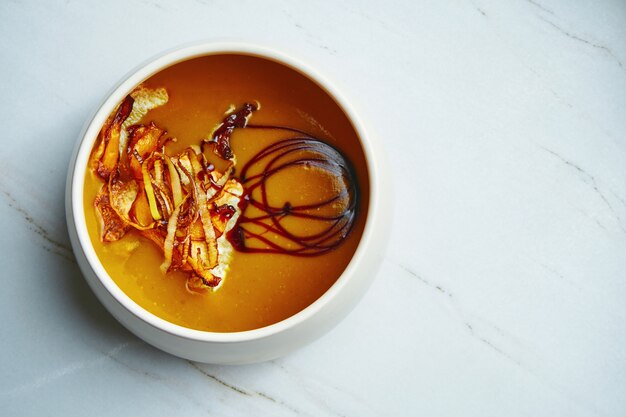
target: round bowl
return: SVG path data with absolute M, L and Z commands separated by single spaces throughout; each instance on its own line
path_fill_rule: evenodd
M 166 352 L 189 360 L 220 364 L 238 364 L 270 360 L 286 354 L 314 340 L 332 328 L 351 311 L 365 293 L 381 264 L 387 241 L 391 216 L 388 171 L 385 166 L 384 152 L 353 106 L 336 87 L 307 65 L 292 56 L 266 47 L 248 43 L 227 41 L 229 42 L 205 42 L 180 47 L 161 54 L 136 68 L 117 85 L 87 122 L 80 135 L 69 166 L 66 189 L 66 215 L 70 239 L 78 264 L 88 283 L 98 298 L 115 318 L 138 337 Z M 224 333 L 201 331 L 179 326 L 158 317 L 139 306 L 121 290 L 105 270 L 98 258 L 88 235 L 83 204 L 83 183 L 90 153 L 97 134 L 108 116 L 122 99 L 137 85 L 155 73 L 176 63 L 197 57 L 225 53 L 233 53 L 255 56 L 275 61 L 303 74 L 324 89 L 345 112 L 360 138 L 370 179 L 370 196 L 367 218 L 360 242 L 350 262 L 339 278 L 320 298 L 298 313 L 278 323 L 249 331 Z

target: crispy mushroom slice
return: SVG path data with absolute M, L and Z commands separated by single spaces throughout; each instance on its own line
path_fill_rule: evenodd
M 128 225 L 138 230 L 149 229 L 155 227 L 156 223 L 150 217 L 146 223 L 145 217 L 138 218 L 137 216 L 141 211 L 140 209 L 143 202 L 140 186 L 141 184 L 132 178 L 122 179 L 117 172 L 110 176 L 108 183 L 108 190 L 109 204 L 121 219 Z
M 139 191 L 129 214 L 132 219 L 134 219 L 137 225 L 136 227 L 141 230 L 153 227 L 155 223 L 150 210 L 149 203 L 147 196 L 143 187 L 142 181 L 139 185 Z
M 110 203 L 108 187 L 107 188 L 106 184 L 102 186 L 95 199 L 94 204 L 99 215 L 101 226 L 101 231 L 100 235 L 103 242 L 111 242 L 116 241 L 123 237 L 129 229 L 131 227 L 125 222 L 124 222 L 113 208 Z
M 148 125 L 142 125 L 134 126 L 129 129 L 130 138 L 128 143 L 127 152 L 129 159 L 129 168 L 133 176 L 138 180 L 142 180 L 142 174 L 141 167 L 144 160 L 148 158 L 158 149 L 161 138 L 167 133 L 165 131 L 157 127 L 153 122 Z
M 114 115 L 106 121 L 99 135 L 99 143 L 92 155 L 92 160 L 96 171 L 99 176 L 106 180 L 116 167 L 122 153 L 126 148 L 128 140 L 130 127 L 138 122 L 151 110 L 168 102 L 168 96 L 167 91 L 163 88 L 151 89 L 139 86 L 128 95 L 118 107 Z
M 101 132 L 101 145 L 97 148 L 94 156 L 98 158 L 96 172 L 103 179 L 107 180 L 112 172 L 117 168 L 120 152 L 120 141 L 121 127 L 123 123 L 129 115 L 132 109 L 134 101 L 132 97 L 127 96 L 118 108 L 113 118 L 105 124 Z
M 120 218 L 130 221 L 129 216 L 130 211 L 138 193 L 138 188 L 137 183 L 134 179 L 127 180 L 123 180 L 114 174 L 110 178 L 108 183 L 109 191 L 109 198 L 111 207 L 114 209 Z
M 208 290 L 215 290 L 220 284 L 222 280 L 220 277 L 216 277 L 214 276 L 209 280 L 203 277 L 193 274 L 187 280 L 186 284 L 188 291 L 195 293 L 204 293 Z
M 134 101 L 132 111 L 122 126 L 120 141 L 120 151 L 125 148 L 128 140 L 130 127 L 136 124 L 151 110 L 167 103 L 169 98 L 168 94 L 165 88 L 150 89 L 140 85 L 131 92 L 130 95 Z

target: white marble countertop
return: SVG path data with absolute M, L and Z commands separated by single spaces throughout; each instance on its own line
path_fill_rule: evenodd
M 3 320 L 0 348 L 0 416 L 200 415 L 422 416 L 626 416 L 626 3 L 621 0 L 593 2 L 543 0 L 383 1 L 316 2 L 182 1 L 39 2 L 6 0 L 0 3 L 0 119 L 2 127 L 0 177 L 0 310 Z M 69 250 L 63 207 L 64 182 L 71 151 L 82 124 L 107 91 L 128 70 L 159 51 L 188 41 L 224 36 L 254 39 L 294 51 L 329 75 L 367 110 L 393 161 L 396 190 L 394 227 L 389 253 L 373 287 L 354 312 L 325 338 L 281 360 L 249 366 L 223 367 L 195 364 L 164 354 L 131 335 L 104 310 L 84 282 Z

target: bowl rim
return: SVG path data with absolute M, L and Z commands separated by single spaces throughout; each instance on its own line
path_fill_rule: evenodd
M 81 251 L 98 280 L 115 301 L 137 318 L 157 329 L 180 338 L 204 342 L 225 343 L 243 342 L 262 339 L 285 331 L 311 319 L 340 293 L 351 279 L 357 279 L 355 272 L 372 243 L 371 238 L 374 233 L 373 224 L 379 210 L 378 164 L 373 151 L 373 144 L 364 123 L 350 102 L 339 89 L 324 76 L 291 53 L 283 52 L 261 44 L 244 41 L 222 40 L 212 40 L 180 45 L 156 55 L 134 68 L 108 93 L 91 118 L 89 118 L 80 134 L 72 166 L 70 166 L 68 184 L 71 188 L 71 202 L 70 225 L 76 229 L 77 241 L 72 240 L 73 251 Z M 356 132 L 365 157 L 365 163 L 369 178 L 369 200 L 367 216 L 361 238 L 349 263 L 331 287 L 312 303 L 295 314 L 274 324 L 251 330 L 232 332 L 213 332 L 194 329 L 175 324 L 157 316 L 142 307 L 128 296 L 115 282 L 104 268 L 96 253 L 88 233 L 83 203 L 84 193 L 84 178 L 94 140 L 106 119 L 118 103 L 136 86 L 154 74 L 177 63 L 199 57 L 220 54 L 237 54 L 253 56 L 273 61 L 293 69 L 313 81 L 329 95 L 345 113 Z

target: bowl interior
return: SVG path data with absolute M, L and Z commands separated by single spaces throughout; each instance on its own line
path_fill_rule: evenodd
M 109 293 L 126 309 L 142 320 L 159 329 L 178 336 L 201 341 L 228 342 L 242 341 L 262 338 L 284 330 L 311 317 L 342 290 L 347 280 L 352 279 L 355 266 L 359 263 L 366 246 L 369 242 L 372 222 L 376 212 L 375 162 L 366 130 L 351 105 L 335 87 L 309 67 L 292 57 L 261 46 L 239 43 L 204 43 L 177 49 L 166 53 L 140 66 L 122 81 L 105 100 L 82 133 L 71 180 L 71 193 L 73 218 L 81 249 L 85 255 L 91 268 Z M 93 143 L 102 125 L 118 103 L 136 86 L 154 74 L 177 63 L 198 57 L 218 54 L 231 54 L 248 55 L 265 59 L 278 63 L 302 74 L 322 88 L 344 112 L 358 136 L 363 153 L 369 180 L 369 201 L 365 225 L 357 248 L 344 272 L 324 294 L 307 307 L 290 317 L 269 326 L 238 332 L 212 332 L 197 330 L 177 325 L 163 319 L 149 312 L 140 306 L 121 290 L 106 271 L 98 258 L 88 235 L 83 204 L 83 181 Z

